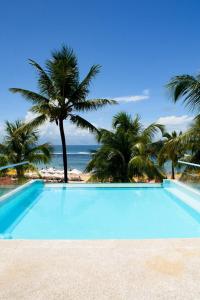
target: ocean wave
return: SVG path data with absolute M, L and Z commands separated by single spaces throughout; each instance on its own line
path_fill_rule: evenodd
M 66 154 L 71 155 L 89 155 L 92 153 L 88 152 L 69 152 Z M 64 153 L 60 152 L 53 152 L 52 155 L 61 155 Z

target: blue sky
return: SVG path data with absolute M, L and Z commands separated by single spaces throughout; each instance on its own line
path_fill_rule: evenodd
M 174 75 L 187 73 L 192 74 L 198 73 L 200 69 L 200 53 L 199 22 L 200 0 L 168 0 L 164 1 L 156 0 L 106 0 L 100 0 L 46 1 L 42 0 L 26 1 L 17 1 L 5 1 L 1 3 L 0 18 L 0 67 L 0 87 L 0 127 L 3 134 L 3 124 L 5 120 L 30 119 L 28 111 L 30 105 L 18 95 L 13 95 L 8 91 L 8 87 L 19 87 L 36 90 L 36 75 L 26 59 L 31 58 L 42 64 L 50 55 L 51 50 L 59 48 L 63 43 L 72 47 L 77 54 L 82 77 L 86 73 L 91 65 L 96 63 L 102 65 L 101 72 L 92 84 L 89 98 L 96 97 L 107 97 L 119 99 L 119 105 L 105 108 L 97 112 L 88 113 L 86 117 L 97 126 L 110 128 L 112 116 L 122 110 L 134 114 L 139 113 L 145 125 L 158 120 L 167 125 L 169 130 L 176 129 L 185 129 L 195 112 L 190 112 L 181 104 L 173 104 L 165 88 L 165 83 Z M 94 143 L 94 138 L 85 131 L 76 130 L 66 122 L 66 127 L 69 143 L 74 144 L 87 143 Z M 41 128 L 42 139 L 56 143 L 60 143 L 57 127 L 46 125 Z

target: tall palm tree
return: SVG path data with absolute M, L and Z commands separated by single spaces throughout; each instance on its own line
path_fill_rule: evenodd
M 177 101 L 182 98 L 184 103 L 191 109 L 196 110 L 199 114 L 200 112 L 200 74 L 196 76 L 186 75 L 181 75 L 173 77 L 169 83 L 167 85 L 168 89 L 171 91 L 174 102 L 178 102 Z
M 174 131 L 172 133 L 164 132 L 163 135 L 164 139 L 164 143 L 159 153 L 158 158 L 159 164 L 162 165 L 167 161 L 171 161 L 171 178 L 174 179 L 175 179 L 175 167 L 179 166 L 178 165 L 178 160 L 182 157 L 184 156 L 185 148 L 182 144 L 181 141 L 182 132 L 178 132 Z
M 19 93 L 26 99 L 32 102 L 33 104 L 31 111 L 37 114 L 37 117 L 31 123 L 35 125 L 39 125 L 47 121 L 55 122 L 59 127 L 62 145 L 63 155 L 64 177 L 64 181 L 67 182 L 67 155 L 66 142 L 64 128 L 64 120 L 68 119 L 79 127 L 88 129 L 92 131 L 96 131 L 96 127 L 77 113 L 84 112 L 97 109 L 108 104 L 114 104 L 116 101 L 105 99 L 97 99 L 87 100 L 86 98 L 89 93 L 89 86 L 93 78 L 100 72 L 100 65 L 93 65 L 84 79 L 80 82 L 78 64 L 76 56 L 72 49 L 64 46 L 58 51 L 54 51 L 51 58 L 46 61 L 44 69 L 36 62 L 32 60 L 29 60 L 30 64 L 35 68 L 38 74 L 38 85 L 39 91 L 38 93 L 20 88 L 11 88 L 10 91 L 14 93 Z
M 133 176 L 148 176 L 148 178 L 163 178 L 163 175 L 156 164 L 152 154 L 153 137 L 155 133 L 162 129 L 162 126 L 156 124 L 152 124 L 146 128 L 143 127 L 138 116 L 132 119 L 131 116 L 123 112 L 122 112 L 113 117 L 113 131 L 109 131 L 104 129 L 100 129 L 96 139 L 101 143 L 101 147 L 93 154 L 92 159 L 89 163 L 86 169 L 87 171 L 92 172 L 92 179 L 97 180 L 106 181 L 110 180 L 114 182 L 127 182 L 132 181 Z
M 16 167 L 18 177 L 23 177 L 25 168 L 35 167 L 33 165 L 41 162 L 48 163 L 51 158 L 51 147 L 48 143 L 44 144 L 38 145 L 38 141 L 39 137 L 37 130 L 30 126 L 26 127 L 24 122 L 22 121 L 9 122 L 7 121 L 5 125 L 5 130 L 6 134 L 3 142 L 0 146 L 0 157 L 1 157 L 0 161 L 16 164 L 16 163 L 20 163 L 25 161 L 29 161 L 29 166 L 20 166 Z M 23 128 L 23 130 L 19 129 Z

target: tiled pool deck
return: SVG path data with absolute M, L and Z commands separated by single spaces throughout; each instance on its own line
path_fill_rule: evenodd
M 182 299 L 200 300 L 200 239 L 167 239 L 163 240 L 136 240 L 124 241 L 120 240 L 94 241 L 60 241 L 0 240 L 0 299 L 18 300 L 27 299 L 42 299 L 97 300 L 111 299 L 116 300 L 169 299 Z

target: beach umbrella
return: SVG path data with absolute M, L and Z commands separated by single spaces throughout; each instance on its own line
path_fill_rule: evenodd
M 72 174 L 74 174 L 79 175 L 83 173 L 79 170 L 75 169 L 72 170 L 67 173 Z

